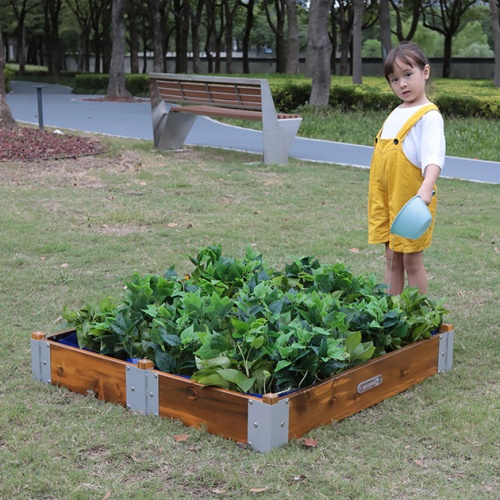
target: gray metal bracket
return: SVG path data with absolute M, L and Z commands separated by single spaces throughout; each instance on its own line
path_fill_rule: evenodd
M 51 383 L 51 371 L 50 348 L 50 343 L 44 340 L 37 340 L 32 338 L 31 341 L 32 374 L 34 379 L 46 383 Z
M 158 374 L 151 371 L 138 368 L 133 365 L 127 365 L 126 370 L 126 408 L 142 414 L 159 416 L 159 401 Z
M 452 370 L 453 358 L 454 330 L 452 330 L 443 333 L 440 335 L 439 344 L 438 373 L 442 373 Z
M 247 439 L 248 443 L 255 449 L 260 452 L 266 452 L 272 449 L 288 442 L 289 424 L 289 399 L 284 399 L 275 404 L 267 404 L 257 400 L 248 400 L 248 416 Z

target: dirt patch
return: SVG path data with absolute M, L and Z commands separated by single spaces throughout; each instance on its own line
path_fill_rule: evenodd
M 51 132 L 27 127 L 17 127 L 12 129 L 2 129 L 0 135 L 0 161 L 27 161 L 72 158 L 94 155 L 105 152 L 107 148 L 100 141 L 81 136 Z

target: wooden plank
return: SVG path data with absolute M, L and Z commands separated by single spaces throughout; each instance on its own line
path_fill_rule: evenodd
M 158 79 L 157 82 L 159 92 L 162 98 L 167 101 L 178 102 L 191 102 L 195 104 L 206 104 L 210 103 L 222 106 L 261 110 L 261 93 L 260 84 L 250 85 L 246 84 L 241 86 L 234 83 L 220 83 L 193 81 L 186 81 L 180 80 L 176 82 L 171 80 L 165 81 Z
M 159 406 L 160 416 L 178 419 L 188 426 L 205 427 L 208 432 L 219 435 L 241 442 L 247 442 L 248 399 L 258 399 L 244 394 L 212 387 L 205 387 L 197 383 L 185 378 L 157 372 L 159 376 Z
M 437 372 L 439 345 L 439 335 L 433 338 L 415 343 L 337 375 L 327 380 L 289 395 L 290 420 L 289 425 L 289 439 L 299 437 L 319 426 L 338 421 L 376 404 L 421 382 Z M 365 392 L 358 392 L 358 384 L 364 384 Z
M 407 389 L 437 373 L 439 354 L 440 334 L 432 338 L 415 343 L 332 377 L 324 381 L 282 397 L 270 394 L 264 396 L 261 401 L 272 406 L 283 399 L 288 399 L 289 417 L 289 439 L 297 438 L 319 426 L 343 419 Z M 159 416 L 178 419 L 188 426 L 204 426 L 209 432 L 238 441 L 247 442 L 248 414 L 248 402 L 259 398 L 214 387 L 205 387 L 186 378 L 155 371 L 158 376 Z M 126 406 L 126 362 L 85 350 L 58 343 L 60 339 L 74 332 L 70 331 L 50 336 L 45 341 L 43 332 L 35 332 L 31 337 L 37 340 L 50 342 L 51 384 L 63 386 L 80 394 L 94 393 L 97 398 Z M 141 361 L 139 367 L 150 370 L 152 361 Z M 452 331 L 452 325 L 442 325 L 442 333 Z
M 205 106 L 201 105 L 199 106 L 183 106 L 171 108 L 170 112 L 188 113 L 206 116 L 228 118 L 254 120 L 262 120 L 262 113 L 258 111 L 246 110 L 241 109 L 221 108 L 207 105 Z
M 74 392 L 86 395 L 92 392 L 98 399 L 116 403 L 126 406 L 126 362 L 92 352 L 59 344 L 51 341 L 50 353 L 51 365 L 51 384 L 63 386 Z

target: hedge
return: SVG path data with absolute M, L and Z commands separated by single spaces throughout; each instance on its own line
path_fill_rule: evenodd
M 489 87 L 488 82 L 465 81 L 455 82 L 443 82 L 441 92 L 432 91 L 432 99 L 440 109 L 444 116 L 473 117 L 480 117 L 490 119 L 500 119 L 500 90 Z M 345 79 L 333 77 L 330 93 L 329 105 L 351 111 L 388 110 L 398 105 L 399 101 L 385 85 L 373 84 L 354 85 L 347 83 Z M 311 80 L 304 78 L 286 79 L 285 75 L 269 78 L 271 89 L 276 107 L 282 112 L 290 113 L 307 104 L 311 90 Z M 96 74 L 79 74 L 75 76 L 76 86 L 72 92 L 82 94 L 106 94 L 110 75 Z M 133 95 L 143 97 L 149 96 L 149 77 L 145 74 L 126 74 L 126 87 Z M 450 93 L 447 89 L 454 90 Z

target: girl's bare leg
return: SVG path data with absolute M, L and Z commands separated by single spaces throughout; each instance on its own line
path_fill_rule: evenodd
M 398 295 L 402 293 L 404 286 L 404 254 L 400 252 L 395 252 L 389 248 L 388 242 L 386 244 L 386 259 L 385 282 L 388 286 L 388 293 L 392 295 Z
M 423 251 L 420 252 L 403 254 L 403 264 L 408 280 L 408 285 L 411 287 L 417 287 L 421 293 L 427 294 L 428 290 L 428 285 L 426 272 L 424 266 L 423 255 Z

